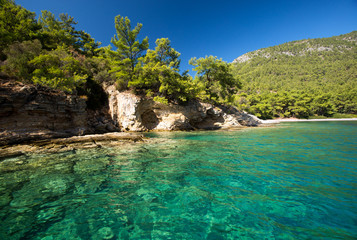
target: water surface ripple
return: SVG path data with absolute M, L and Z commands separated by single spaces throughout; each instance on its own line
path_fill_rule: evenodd
M 0 239 L 67 239 L 224 239 L 357 239 L 357 122 L 310 122 L 306 123 L 286 123 L 270 128 L 251 128 L 233 131 L 216 131 L 148 133 L 155 141 L 149 144 L 129 144 L 119 148 L 106 148 L 47 155 L 22 156 L 3 160 L 0 164 Z

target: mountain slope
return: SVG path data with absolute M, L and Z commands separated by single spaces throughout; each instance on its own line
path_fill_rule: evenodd
M 329 38 L 311 39 L 290 42 L 276 46 L 262 49 L 247 53 L 234 60 L 233 69 L 234 74 L 239 76 L 243 84 L 242 94 L 237 99 L 236 104 L 241 108 L 264 118 L 279 117 L 307 117 L 315 115 L 322 115 L 329 116 L 335 113 L 357 113 L 357 30 L 350 33 Z M 275 103 L 280 98 L 290 103 Z M 324 110 L 318 105 L 326 105 Z

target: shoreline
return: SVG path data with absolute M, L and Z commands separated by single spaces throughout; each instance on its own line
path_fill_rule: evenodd
M 260 121 L 264 124 L 276 124 L 284 122 L 316 122 L 333 121 L 357 121 L 357 118 L 336 118 L 318 119 L 297 119 L 293 118 L 295 119 L 276 119 L 266 120 L 262 120 Z
M 29 153 L 54 153 L 70 151 L 75 151 L 79 149 L 99 148 L 106 147 L 122 146 L 123 144 L 128 143 L 144 142 L 148 140 L 143 134 L 143 132 L 111 132 L 113 133 L 95 134 L 91 134 L 80 136 L 61 137 L 61 138 L 50 137 L 46 138 L 13 144 L 8 144 L 0 145 L 0 162 L 7 158 L 25 155 Z M 357 121 L 357 118 L 323 119 L 300 119 L 290 118 L 288 119 L 282 119 L 260 120 L 262 124 L 257 126 L 263 127 L 272 124 L 277 124 L 285 122 L 312 122 L 335 121 Z M 213 129 L 216 130 L 227 130 L 249 128 L 245 126 L 239 126 L 241 127 Z M 174 131 L 161 131 L 164 132 L 176 132 Z

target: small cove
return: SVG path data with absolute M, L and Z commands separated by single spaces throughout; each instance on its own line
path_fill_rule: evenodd
M 341 122 L 283 123 L 271 128 L 246 128 L 241 130 L 149 133 L 145 135 L 155 140 L 149 143 L 135 143 L 97 149 L 86 149 L 55 154 L 36 154 L 5 159 L 0 165 L 0 216 L 1 220 L 0 239 L 217 239 L 354 239 L 357 235 L 357 122 Z

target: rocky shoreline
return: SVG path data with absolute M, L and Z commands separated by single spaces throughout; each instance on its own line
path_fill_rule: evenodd
M 0 79 L 0 146 L 9 145 L 23 144 L 57 138 L 64 138 L 94 134 L 103 134 L 113 132 L 133 132 L 187 130 L 196 130 L 203 129 L 208 130 L 247 126 L 257 126 L 261 124 L 260 119 L 232 107 L 214 105 L 192 100 L 183 105 L 175 104 L 163 104 L 155 101 L 151 98 L 136 95 L 128 91 L 120 92 L 113 86 L 105 86 L 104 88 L 108 96 L 108 101 L 98 110 L 89 110 L 84 97 L 64 93 L 44 87 L 21 83 L 13 80 Z
M 356 118 L 344 119 L 285 119 L 261 120 L 256 117 L 241 111 L 233 107 L 219 106 L 192 100 L 183 105 L 173 104 L 163 104 L 146 97 L 134 95 L 130 92 L 118 92 L 114 86 L 106 86 L 105 89 L 108 95 L 108 101 L 105 106 L 95 111 L 87 109 L 85 98 L 38 86 L 20 83 L 13 80 L 0 80 L 0 159 L 32 152 L 49 152 L 74 151 L 78 149 L 120 145 L 124 142 L 130 142 L 145 141 L 144 136 L 139 132 L 152 131 L 204 130 L 228 129 L 244 127 L 261 126 L 283 122 L 328 121 L 348 121 L 357 120 Z

